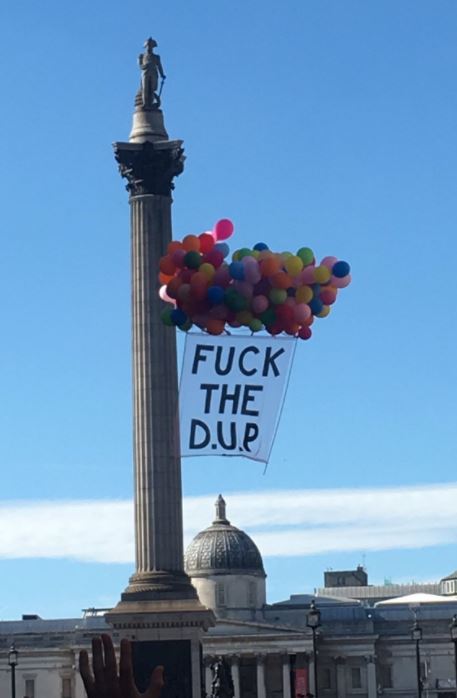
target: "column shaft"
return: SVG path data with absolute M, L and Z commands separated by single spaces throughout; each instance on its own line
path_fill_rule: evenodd
M 232 658 L 231 663 L 231 671 L 234 689 L 234 698 L 240 698 L 240 675 L 239 658 Z
M 283 698 L 291 698 L 291 693 L 290 670 L 290 662 L 289 655 L 284 655 L 282 659 L 282 674 L 283 694 Z
M 166 253 L 167 245 L 171 238 L 171 197 L 148 194 L 131 197 L 132 264 L 133 395 L 134 411 L 135 513 L 136 545 L 136 574 L 157 571 L 182 572 L 183 566 L 181 471 L 180 464 L 176 340 L 174 329 L 163 327 L 160 316 L 163 305 L 158 297 L 157 277 L 160 257 Z
M 377 698 L 377 690 L 376 669 L 376 665 L 374 659 L 372 661 L 368 661 L 367 666 L 367 680 L 368 698 Z
M 264 661 L 263 657 L 258 656 L 257 659 L 257 698 L 266 698 L 265 668 Z

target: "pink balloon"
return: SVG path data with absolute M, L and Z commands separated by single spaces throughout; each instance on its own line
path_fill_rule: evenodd
M 269 305 L 269 301 L 266 296 L 262 295 L 258 295 L 253 298 L 252 303 L 252 310 L 256 313 L 262 313 L 267 309 Z
M 328 256 L 323 258 L 321 262 L 321 266 L 325 266 L 331 270 L 332 270 L 333 266 L 338 260 L 339 259 L 333 256 Z
M 252 284 L 246 281 L 235 281 L 232 286 L 242 295 L 249 300 L 253 297 L 253 289 Z
M 159 297 L 165 302 L 170 303 L 174 305 L 176 305 L 176 301 L 169 296 L 166 291 L 166 285 L 164 285 L 160 287 L 159 292 Z
M 297 322 L 301 324 L 305 322 L 311 315 L 311 308 L 306 304 L 302 303 L 295 306 L 294 313 L 294 317 Z
M 252 284 L 255 284 L 259 282 L 261 278 L 261 274 L 259 266 L 257 261 L 254 257 L 247 256 L 242 259 L 245 271 L 245 277 L 248 282 Z
M 314 265 L 310 265 L 306 267 L 305 267 L 300 274 L 300 278 L 302 285 L 306 285 L 313 284 L 315 279 L 314 274 L 315 267 Z
M 215 223 L 212 233 L 214 238 L 218 241 L 224 240 L 228 238 L 232 235 L 234 230 L 234 226 L 231 220 L 227 219 L 222 219 Z
M 332 286 L 339 289 L 340 288 L 344 288 L 348 286 L 351 282 L 351 275 L 349 274 L 344 277 L 340 278 L 333 276 L 331 278 L 330 282 L 329 282 L 331 287 Z
M 175 265 L 179 268 L 185 267 L 184 266 L 184 258 L 187 252 L 183 249 L 177 249 L 172 255 L 172 260 Z
M 231 279 L 228 267 L 225 265 L 218 268 L 215 273 L 210 284 L 219 286 L 226 287 L 230 284 Z

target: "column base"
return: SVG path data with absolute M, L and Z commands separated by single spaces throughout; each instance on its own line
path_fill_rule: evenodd
M 131 576 L 129 580 L 129 584 L 121 596 L 121 602 L 173 600 L 191 599 L 196 600 L 198 599 L 197 593 L 191 582 L 189 577 L 183 572 L 154 571 L 145 573 L 136 573 Z

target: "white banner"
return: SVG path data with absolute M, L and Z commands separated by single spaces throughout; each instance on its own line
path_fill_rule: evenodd
M 296 341 L 293 337 L 237 336 L 214 336 L 191 333 L 186 336 L 186 341 L 180 387 L 181 452 L 183 456 L 214 455 L 237 455 L 268 463 L 288 382 Z

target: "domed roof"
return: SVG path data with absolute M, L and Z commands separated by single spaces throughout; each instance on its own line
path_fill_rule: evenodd
M 216 574 L 249 574 L 265 577 L 262 558 L 256 545 L 246 533 L 230 524 L 226 517 L 226 503 L 220 494 L 216 502 L 216 517 L 211 526 L 197 534 L 187 549 L 185 556 L 185 570 L 190 577 L 205 576 L 211 573 Z

